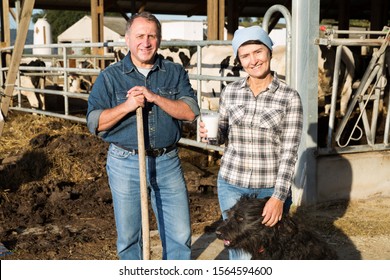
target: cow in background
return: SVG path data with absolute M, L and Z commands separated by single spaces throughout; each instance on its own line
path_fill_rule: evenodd
M 328 115 L 330 111 L 330 102 L 329 98 L 332 94 L 334 69 L 335 67 L 335 50 L 332 48 L 328 48 L 325 46 L 320 46 L 318 60 L 319 65 L 318 72 L 318 88 L 319 104 L 324 103 L 325 111 L 325 115 Z M 341 63 L 340 68 L 338 96 L 340 96 L 340 115 L 344 116 L 347 110 L 349 101 L 351 97 L 353 88 L 353 83 L 355 75 L 355 60 L 352 52 L 347 46 L 342 46 Z
M 318 101 L 319 107 L 324 107 L 324 115 L 329 115 L 331 105 L 330 103 L 333 85 L 333 79 L 335 64 L 335 49 L 320 45 L 318 53 Z M 340 106 L 339 115 L 344 116 L 347 110 L 348 104 L 352 94 L 354 77 L 355 77 L 355 60 L 352 51 L 347 47 L 343 45 L 342 49 L 340 70 L 338 95 L 340 98 Z M 273 57 L 271 61 L 271 69 L 277 72 L 279 77 L 285 77 L 285 45 L 280 45 L 273 48 Z
M 32 76 L 24 75 L 30 73 L 37 72 L 40 70 L 20 70 L 20 75 L 16 80 L 15 85 L 25 88 L 36 89 L 45 89 L 45 76 Z M 20 90 L 21 94 L 27 97 L 29 103 L 32 108 L 45 110 L 45 98 L 43 93 L 37 93 L 33 91 L 25 90 Z M 28 63 L 21 63 L 20 66 L 37 67 L 45 67 L 46 65 L 44 61 L 37 59 L 36 60 L 32 60 Z M 18 95 L 19 90 L 14 90 L 13 95 L 14 96 Z
M 167 48 L 162 48 L 158 50 L 158 54 L 164 58 L 173 62 L 178 63 L 182 65 L 186 68 L 189 63 L 190 59 L 190 50 L 187 48 L 169 47 Z M 122 60 L 127 54 L 128 52 L 128 48 L 126 47 L 116 47 L 115 46 L 114 51 L 115 62 Z
M 190 50 L 187 48 L 170 47 L 168 48 L 163 48 L 159 49 L 158 54 L 164 58 L 173 62 L 181 64 L 185 69 L 189 64 L 190 62 Z
M 69 92 L 78 93 L 84 92 L 85 93 L 89 93 L 92 88 L 92 77 L 89 75 L 82 74 L 76 73 L 70 73 L 69 76 L 69 85 L 70 83 L 69 89 L 68 87 Z M 78 63 L 78 68 L 83 69 L 95 69 L 95 65 L 89 60 L 87 59 Z
M 242 69 L 237 60 L 234 59 L 232 47 L 227 45 L 222 46 L 216 45 L 211 45 L 202 48 L 202 75 L 207 75 L 221 77 L 227 77 L 231 76 L 238 77 L 243 77 L 247 75 Z M 335 49 L 320 48 L 318 57 L 319 81 L 318 94 L 319 106 L 325 108 L 325 115 L 329 114 L 330 108 L 330 98 L 332 90 L 335 56 Z M 340 78 L 339 82 L 340 88 L 340 116 L 345 115 L 352 92 L 353 82 L 355 71 L 355 61 L 352 52 L 344 45 L 341 59 L 342 63 L 340 70 Z M 218 110 L 218 99 L 221 92 L 228 82 L 214 81 L 202 81 L 202 109 Z M 281 79 L 284 80 L 286 73 L 285 69 L 286 65 L 286 49 L 284 45 L 278 45 L 273 48 L 271 63 L 271 70 L 276 72 Z M 189 74 L 197 74 L 197 53 L 194 53 L 191 58 L 190 65 L 187 67 Z M 197 91 L 197 80 L 191 80 L 192 87 Z
M 128 48 L 126 47 L 114 47 L 113 52 L 114 50 L 114 59 L 115 57 L 114 63 L 119 61 L 123 59 L 127 54 L 128 52 Z
M 242 68 L 238 62 L 234 57 L 233 50 L 230 45 L 211 45 L 202 47 L 202 51 L 201 74 L 203 75 L 221 77 L 242 77 L 247 75 L 242 69 Z M 201 96 L 202 104 L 202 109 L 218 110 L 218 100 L 222 90 L 229 82 L 225 81 L 203 80 L 201 81 L 202 97 Z M 187 67 L 189 75 L 197 75 L 198 55 L 196 51 L 192 56 L 189 64 Z M 190 82 L 194 90 L 198 91 L 197 81 L 191 78 Z

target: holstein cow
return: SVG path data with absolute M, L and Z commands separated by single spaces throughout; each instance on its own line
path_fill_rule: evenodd
M 326 97 L 331 96 L 335 63 L 335 50 L 332 48 L 330 49 L 324 46 L 320 46 L 318 59 L 319 67 L 318 69 L 319 73 L 318 75 L 319 79 L 318 81 L 319 101 L 324 101 L 325 105 L 325 114 L 329 114 L 330 110 L 330 104 Z M 344 116 L 347 110 L 348 105 L 352 92 L 353 81 L 355 74 L 355 61 L 351 50 L 347 47 L 343 45 L 342 49 L 339 81 L 338 96 L 340 96 L 340 115 Z
M 210 45 L 202 48 L 201 74 L 203 75 L 221 77 L 234 77 L 245 76 L 247 75 L 242 69 L 237 60 L 235 60 L 232 47 L 229 45 Z M 221 91 L 229 82 L 226 81 L 205 80 L 201 81 L 202 99 L 202 109 L 217 110 L 219 98 Z M 197 75 L 197 51 L 192 56 L 188 67 L 187 67 L 189 75 Z M 197 81 L 191 78 L 191 84 L 194 90 L 198 91 Z
M 325 116 L 329 114 L 331 105 L 330 102 L 332 91 L 334 70 L 335 66 L 335 57 L 336 53 L 334 48 L 328 48 L 325 46 L 320 46 L 318 53 L 318 102 L 320 107 L 324 107 Z M 354 76 L 355 76 L 355 62 L 353 54 L 351 50 L 344 45 L 342 48 L 339 82 L 338 96 L 340 96 L 340 110 L 339 112 L 340 116 L 344 116 L 347 110 L 348 105 L 352 92 Z M 284 77 L 285 75 L 285 46 L 281 45 L 273 48 L 273 57 L 271 61 L 271 69 L 277 72 L 279 76 Z
M 186 67 L 188 66 L 190 59 L 190 50 L 186 48 L 170 47 L 166 48 L 161 48 L 158 50 L 158 54 L 162 56 L 164 58 L 176 63 L 178 63 Z M 126 55 L 128 51 L 128 47 L 115 47 L 114 50 L 115 62 L 118 61 L 122 60 Z
M 128 47 L 114 47 L 114 53 L 115 61 L 113 62 L 117 62 L 121 60 L 126 56 L 128 51 Z
M 92 77 L 89 75 L 80 74 L 76 73 L 70 73 L 69 76 L 69 92 L 78 93 L 84 92 L 88 94 L 92 87 Z M 78 68 L 85 69 L 93 69 L 95 68 L 93 63 L 89 60 L 85 60 L 78 63 Z
M 188 65 L 190 61 L 190 50 L 186 48 L 170 47 L 168 48 L 163 48 L 159 49 L 158 54 L 162 56 L 164 58 L 176 63 L 182 64 L 185 69 Z
M 36 89 L 45 89 L 45 80 L 44 76 L 27 76 L 23 74 L 31 73 L 37 71 L 25 70 L 20 70 L 20 77 L 16 79 L 15 85 L 25 88 Z M 29 90 L 21 90 L 20 93 L 27 97 L 29 103 L 32 108 L 45 110 L 45 105 L 44 94 L 42 93 L 39 94 Z M 46 66 L 44 62 L 38 59 L 25 63 L 21 63 L 20 66 L 39 67 L 44 67 Z M 14 90 L 13 95 L 14 96 L 18 95 L 18 90 Z M 39 101 L 37 97 L 37 96 L 39 96 Z
M 224 77 L 232 76 L 243 77 L 247 75 L 241 68 L 239 64 L 234 58 L 233 51 L 231 46 L 224 46 L 210 45 L 202 48 L 202 75 L 206 75 Z M 319 74 L 318 76 L 319 80 L 318 92 L 319 106 L 325 107 L 325 114 L 329 114 L 330 108 L 329 100 L 332 90 L 335 56 L 335 49 L 319 48 L 318 64 Z M 352 52 L 347 47 L 343 47 L 343 50 L 341 58 L 342 64 L 340 68 L 340 76 L 339 84 L 341 88 L 340 115 L 345 115 L 350 97 L 352 92 L 352 86 L 355 69 L 355 64 Z M 214 81 L 202 81 L 202 109 L 217 110 L 219 97 L 221 91 L 228 82 Z M 271 70 L 276 72 L 281 79 L 285 79 L 285 54 L 286 56 L 285 46 L 279 45 L 273 48 L 271 64 Z M 190 65 L 187 67 L 189 74 L 197 74 L 197 53 L 194 53 L 191 58 Z M 197 80 L 191 80 L 192 87 L 197 91 Z

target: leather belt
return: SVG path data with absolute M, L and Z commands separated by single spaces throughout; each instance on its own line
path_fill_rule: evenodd
M 173 145 L 163 148 L 153 149 L 149 149 L 145 150 L 145 154 L 148 156 L 153 157 L 158 157 L 170 152 L 176 148 L 176 144 L 173 144 Z M 115 144 L 117 146 L 132 153 L 133 154 L 139 154 L 139 153 L 138 149 L 131 149 Z

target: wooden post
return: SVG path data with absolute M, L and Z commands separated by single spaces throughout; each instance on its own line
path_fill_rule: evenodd
M 3 36 L 4 34 L 3 40 L 1 43 L 1 47 L 9 47 L 10 45 L 11 40 L 10 29 L 10 21 L 9 12 L 13 12 L 13 10 L 9 8 L 9 4 L 8 1 L 3 1 L 2 4 L 2 14 L 3 12 L 2 19 L 3 19 L 2 26 Z M 12 52 L 8 51 L 5 53 L 5 62 L 6 64 L 2 66 L 9 66 L 11 53 Z
M 218 40 L 224 40 L 225 20 L 225 0 L 219 0 L 218 7 L 219 5 L 218 12 Z
M 8 114 L 9 107 L 10 101 L 13 95 L 15 80 L 16 82 L 16 77 L 19 70 L 19 66 L 27 36 L 28 29 L 30 22 L 35 0 L 25 1 L 24 0 L 23 5 L 21 12 L 20 22 L 18 27 L 15 45 L 5 83 L 4 95 L 1 99 L 1 111 L 2 115 L 6 118 Z M 0 137 L 3 130 L 5 120 L 0 117 Z
M 9 5 L 8 1 L 3 1 L 2 3 L 2 7 L 3 17 L 2 15 L 3 22 L 1 23 L 2 25 L 2 29 L 4 33 L 3 36 L 4 34 L 3 42 L 5 42 L 8 47 L 10 44 L 10 28 L 9 9 Z
M 91 8 L 92 30 L 92 41 L 93 43 L 100 42 L 104 42 L 104 0 L 91 0 Z M 102 47 L 96 47 L 92 48 L 91 53 L 95 55 L 104 55 L 104 48 Z M 100 68 L 104 68 L 104 61 L 100 59 L 98 63 Z
M 143 260 L 150 260 L 150 237 L 149 224 L 148 201 L 148 196 L 146 178 L 146 160 L 144 140 L 143 118 L 142 111 L 142 107 L 140 107 L 136 110 L 137 124 L 138 149 L 139 165 L 140 186 L 141 206 L 142 226 L 143 248 Z
M 217 40 L 218 38 L 218 0 L 207 0 L 207 19 L 208 23 L 207 30 L 208 40 Z

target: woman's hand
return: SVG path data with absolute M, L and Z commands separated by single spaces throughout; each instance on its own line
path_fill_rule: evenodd
M 205 123 L 201 121 L 199 123 L 199 135 L 201 138 L 201 142 L 205 142 L 206 143 L 208 142 L 207 137 L 207 129 L 205 127 Z

